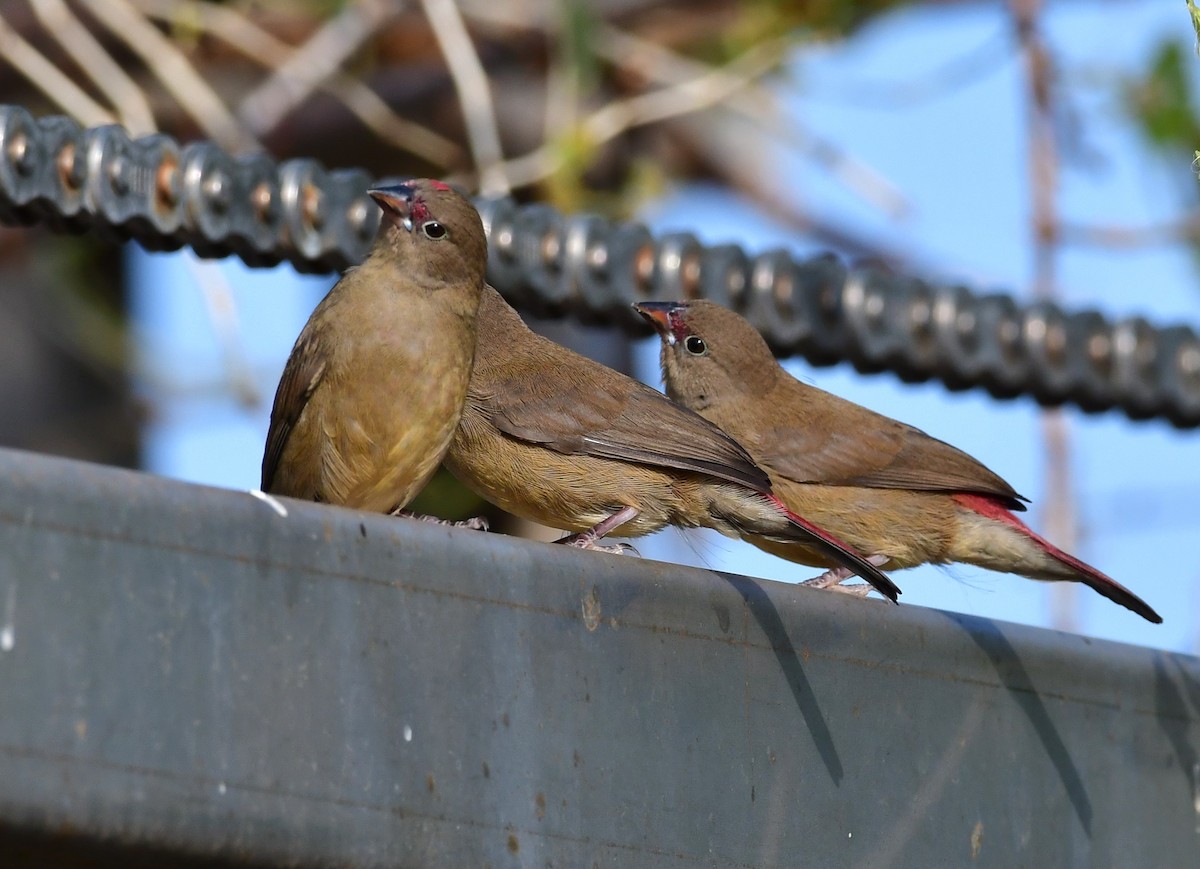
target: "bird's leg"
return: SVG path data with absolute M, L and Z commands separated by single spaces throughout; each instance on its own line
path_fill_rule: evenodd
M 595 525 L 591 529 L 562 538 L 555 542 L 587 550 L 600 551 L 618 554 L 631 553 L 637 555 L 637 551 L 627 544 L 602 545 L 598 541 L 613 530 L 636 517 L 639 511 L 631 506 L 626 506 Z
M 866 583 L 845 586 L 841 583 L 855 575 L 849 568 L 840 566 L 831 569 L 815 578 L 799 583 L 804 586 L 829 590 L 864 597 L 872 591 L 872 586 Z M 890 560 L 889 556 L 876 554 L 865 559 L 874 566 L 880 567 Z
M 405 518 L 414 519 L 425 522 L 453 527 L 461 527 L 481 531 L 489 531 L 489 521 L 483 516 L 472 517 L 464 520 L 449 520 L 398 508 L 389 515 Z

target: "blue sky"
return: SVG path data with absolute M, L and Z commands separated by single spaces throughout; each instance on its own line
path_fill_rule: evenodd
M 972 5 L 906 11 L 881 20 L 848 43 L 803 51 L 791 67 L 796 86 L 780 91 L 799 122 L 873 166 L 901 189 L 914 207 L 898 222 L 863 203 L 798 155 L 779 151 L 770 164 L 808 210 L 832 215 L 913 254 L 934 276 L 1023 297 L 1031 275 L 1024 133 L 1024 83 L 1015 52 L 1008 49 L 1012 28 L 1000 5 Z M 234 263 L 188 265 L 188 255 L 151 255 L 131 246 L 142 369 L 142 388 L 156 413 L 147 435 L 147 468 L 183 479 L 243 489 L 256 485 L 271 396 L 291 343 L 332 278 L 301 278 L 288 268 L 254 272 Z M 1078 596 L 1080 630 L 1095 636 L 1191 652 L 1200 651 L 1200 567 L 1189 545 L 1200 538 L 1200 513 L 1192 494 L 1200 489 L 1200 433 L 1175 431 L 1162 422 L 1131 423 L 1114 413 L 1090 417 L 1071 410 L 1073 484 L 1082 527 L 1078 554 L 1141 594 L 1166 615 L 1166 625 L 1154 626 L 1082 588 Z M 936 384 L 904 385 L 890 375 L 860 376 L 847 366 L 817 369 L 792 360 L 790 371 L 824 388 L 924 429 L 974 454 L 1034 501 L 1027 518 L 1038 528 L 1044 492 L 1037 408 L 1028 400 L 998 402 L 979 392 L 951 394 Z M 1168 220 L 1185 208 L 1194 176 L 1188 164 L 1149 159 L 1119 115 L 1112 88 L 1075 86 L 1071 98 L 1087 147 L 1104 159 L 1086 171 L 1065 166 L 1061 202 L 1064 217 L 1097 224 L 1136 225 Z M 1200 321 L 1200 281 L 1193 263 L 1178 249 L 1152 248 L 1115 253 L 1071 248 L 1059 259 L 1061 301 L 1071 308 L 1094 307 L 1114 316 L 1140 314 L 1159 324 Z M 1136 67 L 1163 35 L 1192 39 L 1184 3 L 1106 3 L 1053 5 L 1047 16 L 1048 33 L 1069 74 L 1114 75 Z M 1045 585 L 965 566 L 925 568 L 896 573 L 906 602 L 1038 625 L 1049 624 Z M 691 230 L 709 242 L 737 240 L 753 251 L 784 245 L 800 254 L 818 249 L 720 189 L 696 187 L 673 191 L 642 216 L 655 230 Z M 808 578 L 815 571 L 780 561 L 720 535 L 669 530 L 637 546 L 644 555 L 788 581 Z M 230 398 L 226 364 L 196 281 L 197 267 L 212 281 L 226 281 L 239 324 L 241 361 L 260 394 L 259 407 L 248 411 Z M 861 97 L 887 82 L 924 81 L 958 59 L 983 53 L 995 59 L 965 83 L 900 110 L 870 104 Z M 649 339 L 639 350 L 639 375 L 657 387 L 657 343 Z

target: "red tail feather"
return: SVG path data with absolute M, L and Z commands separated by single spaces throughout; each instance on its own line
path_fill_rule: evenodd
M 1002 522 L 1018 531 L 1033 541 L 1050 556 L 1076 573 L 1081 581 L 1100 594 L 1154 623 L 1162 623 L 1162 617 L 1140 598 L 1108 576 L 1055 546 L 1035 532 L 994 498 L 973 494 L 954 494 L 953 499 L 962 506 L 987 518 Z

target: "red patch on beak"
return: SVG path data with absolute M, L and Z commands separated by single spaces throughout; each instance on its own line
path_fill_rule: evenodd
M 424 200 L 419 195 L 415 195 L 410 206 L 410 216 L 414 226 L 418 226 L 430 219 L 430 212 Z
M 662 336 L 671 338 L 672 343 L 682 341 L 687 338 L 690 333 L 684 321 L 686 305 L 681 303 L 673 302 L 642 302 L 634 304 L 635 310 L 647 320 Z
M 673 308 L 667 313 L 668 324 L 671 332 L 677 342 L 682 342 L 691 334 L 684 320 L 685 309 L 682 306 Z

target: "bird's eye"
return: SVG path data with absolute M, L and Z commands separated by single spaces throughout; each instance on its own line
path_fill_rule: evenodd
M 685 347 L 688 352 L 694 355 L 701 356 L 707 354 L 707 348 L 705 343 L 702 338 L 692 335 L 685 340 Z
M 443 225 L 436 221 L 426 221 L 421 227 L 425 236 L 433 240 L 437 240 L 446 237 L 447 231 Z

